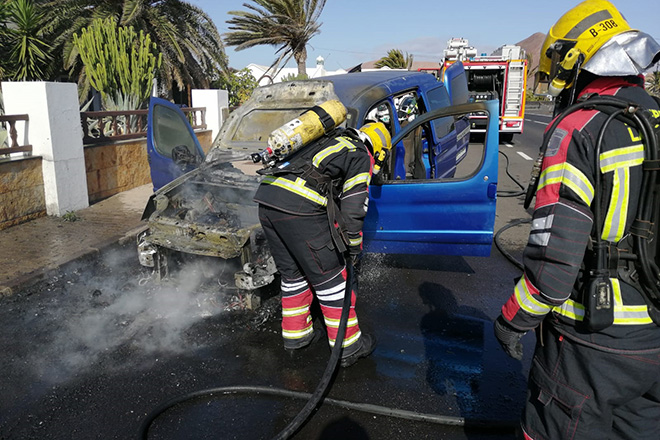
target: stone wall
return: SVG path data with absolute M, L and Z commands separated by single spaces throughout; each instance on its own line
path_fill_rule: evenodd
M 150 174 L 146 151 L 146 142 L 143 138 L 135 141 L 127 141 L 114 143 L 85 146 L 84 150 L 88 197 L 91 204 L 118 193 L 150 182 Z
M 90 204 L 119 193 L 151 182 L 145 139 L 85 146 L 84 153 L 87 188 Z M 0 230 L 46 215 L 46 202 L 43 173 L 43 160 L 41 156 L 28 156 L 30 157 L 0 160 Z M 213 141 L 211 130 L 196 132 L 204 153 L 208 152 Z
M 90 204 L 96 202 L 116 194 L 151 182 L 149 165 L 147 157 L 146 139 L 137 139 L 137 140 L 85 146 L 84 150 L 88 192 Z M 208 153 L 212 142 L 210 129 L 196 133 L 203 150 Z
M 46 209 L 41 157 L 28 157 L 19 159 L 0 161 L 0 230 L 4 229 L 29 220 L 46 215 Z

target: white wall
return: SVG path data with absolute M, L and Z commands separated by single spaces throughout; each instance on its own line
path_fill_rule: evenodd
M 43 156 L 42 164 L 47 214 L 61 216 L 67 212 L 82 209 L 88 206 L 88 197 L 77 88 L 75 83 L 27 82 L 3 82 L 2 87 L 4 98 L 5 113 L 9 115 L 18 114 L 28 114 L 29 121 L 24 128 L 17 126 L 19 139 L 24 139 L 23 144 L 31 144 L 33 148 L 33 155 Z
M 192 107 L 205 107 L 206 109 L 205 119 L 208 129 L 212 131 L 212 138 L 215 139 L 224 121 L 222 109 L 228 109 L 229 105 L 228 98 L 228 91 L 216 89 L 193 89 L 191 93 L 192 97 Z

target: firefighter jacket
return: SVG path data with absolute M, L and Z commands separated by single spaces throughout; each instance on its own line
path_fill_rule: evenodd
M 342 223 L 345 230 L 345 243 L 351 254 L 358 254 L 362 248 L 362 228 L 368 205 L 368 191 L 373 165 L 373 159 L 370 152 L 358 137 L 348 130 L 340 129 L 296 151 L 281 164 L 276 166 L 274 171 L 264 177 L 254 197 L 256 202 L 282 211 L 298 215 L 315 215 L 328 212 L 334 206 L 338 207 L 339 215 L 332 223 Z M 319 182 L 318 174 L 327 178 L 330 182 Z
M 549 141 L 540 176 L 529 238 L 523 255 L 524 273 L 515 286 L 514 292 L 502 308 L 502 316 L 514 327 L 523 331 L 535 328 L 545 319 L 568 337 L 595 348 L 622 350 L 644 350 L 660 348 L 660 328 L 652 322 L 643 297 L 639 290 L 610 273 L 614 306 L 614 324 L 597 332 L 585 331 L 585 291 L 588 281 L 588 266 L 595 228 L 592 201 L 600 197 L 602 226 L 601 239 L 610 244 L 615 245 L 626 240 L 636 213 L 641 185 L 644 148 L 638 130 L 616 119 L 606 129 L 598 158 L 596 158 L 596 141 L 607 115 L 601 111 L 581 109 L 567 116 L 557 127 Z M 659 106 L 644 90 L 639 83 L 634 84 L 624 78 L 602 77 L 589 84 L 580 94 L 614 95 L 656 112 Z M 601 175 L 601 194 L 595 194 L 595 178 Z

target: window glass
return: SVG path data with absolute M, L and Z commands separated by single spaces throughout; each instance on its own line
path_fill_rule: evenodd
M 197 150 L 195 140 L 187 127 L 185 122 L 175 110 L 161 105 L 156 105 L 153 110 L 153 120 L 155 124 L 153 128 L 154 140 L 154 146 L 158 153 L 166 157 L 171 158 L 173 149 L 178 146 L 185 145 L 191 153 L 196 154 Z
M 408 122 L 409 127 L 403 127 L 402 130 L 412 130 L 400 141 L 404 147 L 404 153 L 397 158 L 393 149 L 390 155 L 390 159 L 375 183 L 392 184 L 418 183 L 423 180 L 431 184 L 439 184 L 450 179 L 457 180 L 467 179 L 474 175 L 482 166 L 485 147 L 485 135 L 470 139 L 469 114 L 455 114 L 447 117 L 443 117 L 415 127 L 415 121 Z M 447 119 L 455 122 L 455 130 L 445 137 L 442 142 L 429 142 L 429 124 L 436 126 L 444 123 Z M 397 178 L 395 170 L 401 170 L 401 165 L 405 173 L 405 179 Z M 402 164 L 397 168 L 398 161 Z
M 231 138 L 232 141 L 241 142 L 256 142 L 266 144 L 268 138 L 271 132 L 299 116 L 308 108 L 300 108 L 298 109 L 256 109 L 244 115 L 236 130 Z
M 456 77 L 452 78 L 451 83 L 452 96 L 453 100 L 453 104 L 460 104 L 467 103 L 469 99 L 469 94 L 468 90 L 466 86 L 466 77 L 464 73 Z
M 450 102 L 449 97 L 444 85 L 440 86 L 427 92 L 427 95 L 429 103 L 430 111 L 436 109 L 444 108 L 450 106 Z M 439 118 L 432 121 L 435 133 L 436 141 L 438 141 L 449 134 L 452 131 L 454 118 L 452 117 L 447 117 L 443 118 Z
M 390 101 L 382 101 L 371 108 L 366 114 L 364 124 L 375 122 L 382 122 L 386 127 L 392 136 L 394 134 L 393 127 L 393 121 L 394 113 L 389 102 Z

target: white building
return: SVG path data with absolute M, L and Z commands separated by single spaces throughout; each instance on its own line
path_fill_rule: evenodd
M 298 71 L 297 67 L 287 67 L 283 68 L 276 74 L 273 70 L 269 71 L 269 67 L 252 63 L 247 66 L 251 73 L 259 82 L 259 86 L 262 86 L 274 83 L 281 82 L 283 78 L 293 75 L 297 75 Z M 316 60 L 316 66 L 312 68 L 307 68 L 306 73 L 309 78 L 317 78 L 329 75 L 342 74 L 348 73 L 343 69 L 334 71 L 326 71 L 324 64 L 324 58 L 320 56 Z

